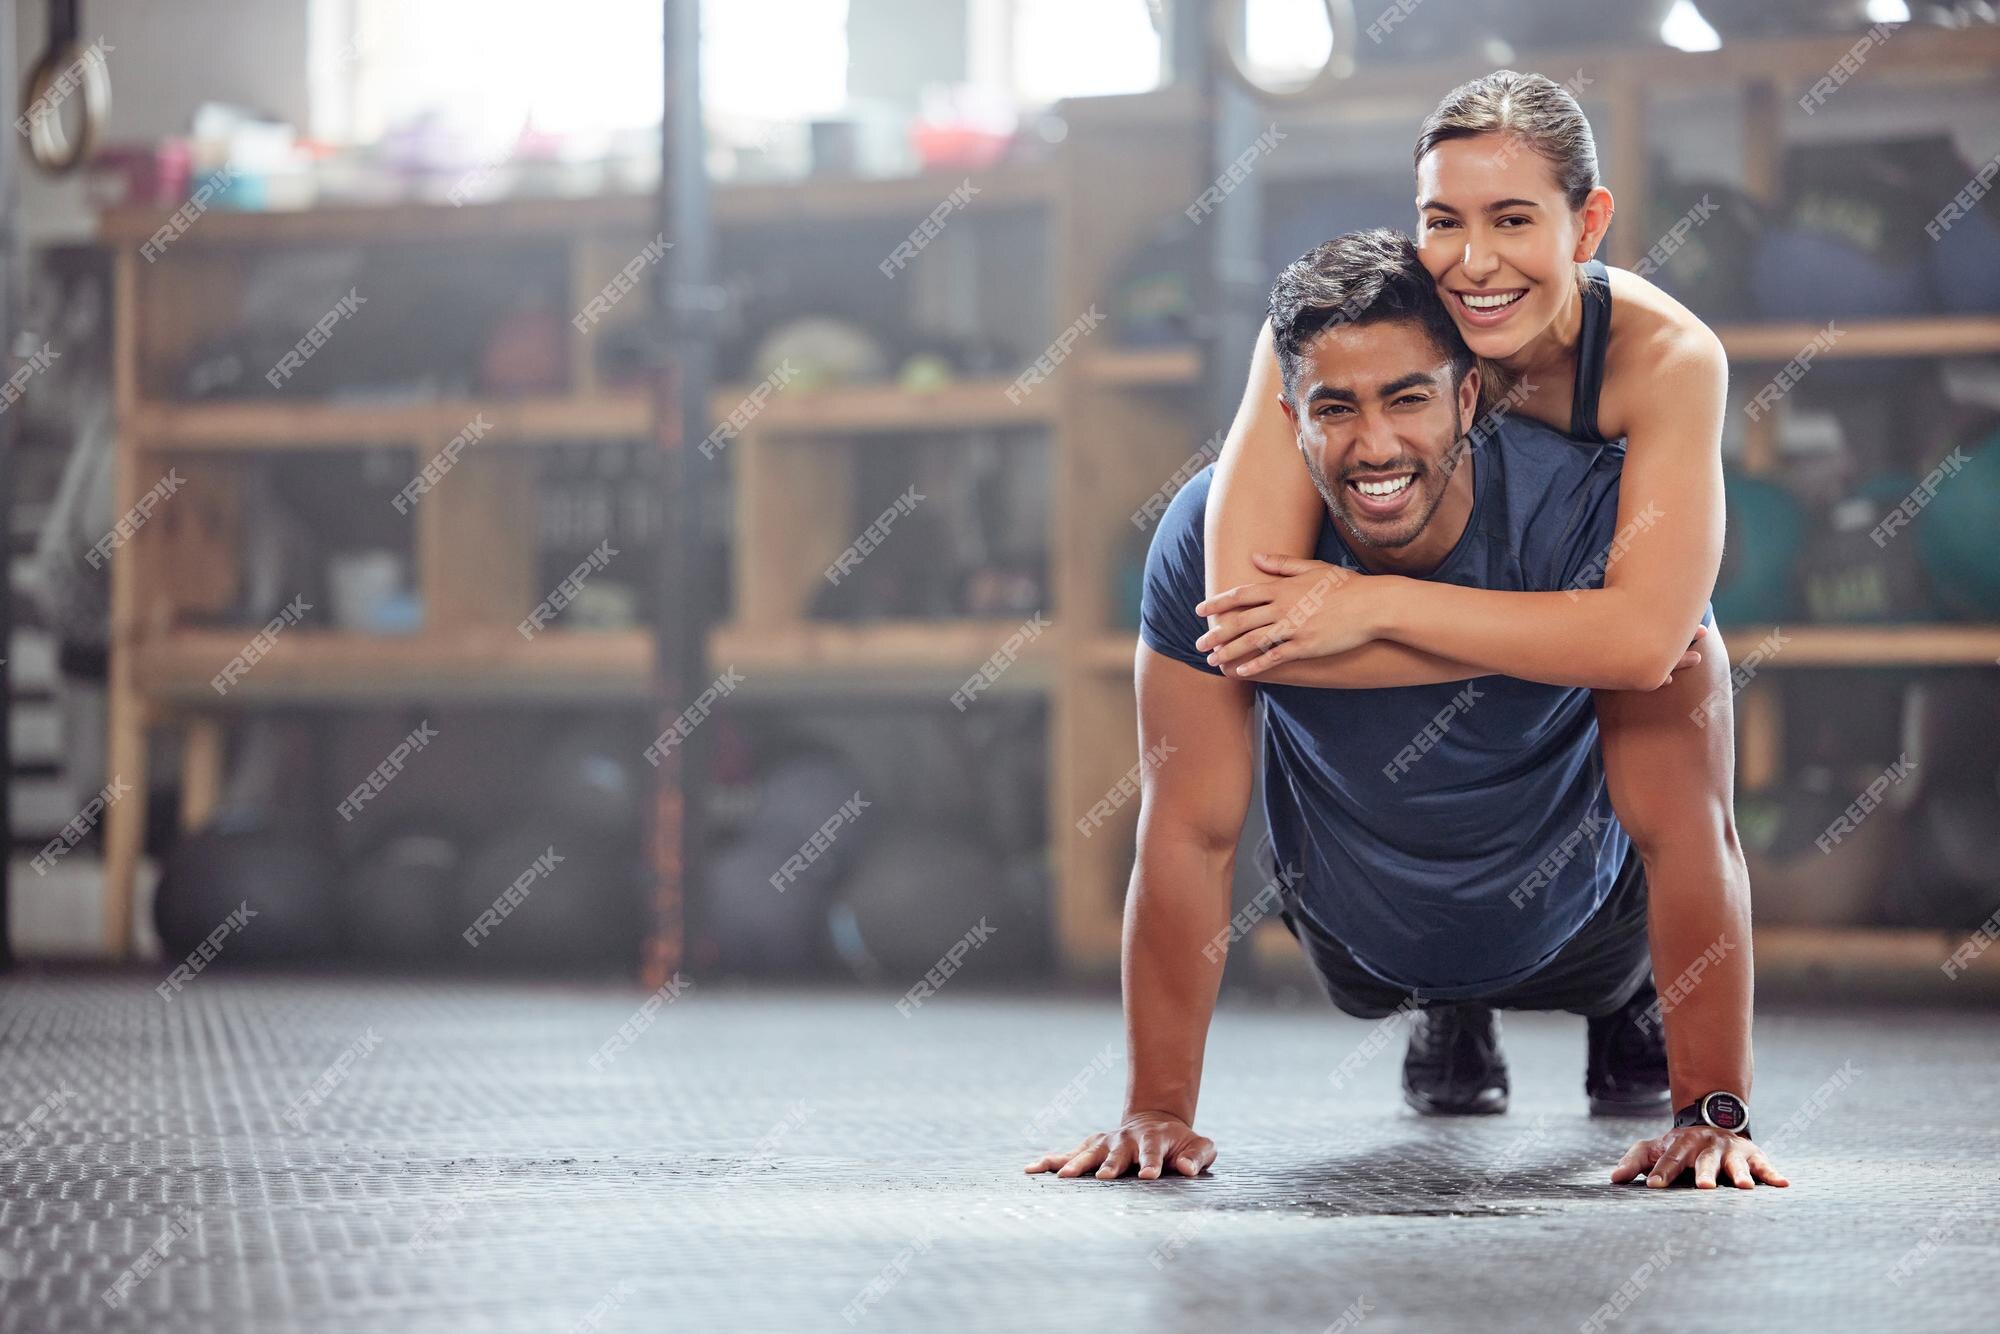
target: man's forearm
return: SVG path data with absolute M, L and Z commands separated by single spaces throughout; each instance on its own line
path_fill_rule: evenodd
M 1653 849 L 1644 862 L 1649 883 L 1649 930 L 1655 978 L 1664 1024 L 1674 1108 L 1680 1108 L 1712 1090 L 1728 1090 L 1750 1099 L 1752 1074 L 1753 965 L 1748 877 L 1735 840 L 1691 837 Z
M 1152 838 L 1142 826 L 1138 856 L 1124 918 L 1122 977 L 1130 1071 L 1125 1111 L 1152 1110 L 1169 1113 L 1192 1125 L 1198 1098 L 1206 1035 L 1213 1012 L 1228 946 L 1229 888 L 1235 849 L 1211 847 L 1196 838 Z

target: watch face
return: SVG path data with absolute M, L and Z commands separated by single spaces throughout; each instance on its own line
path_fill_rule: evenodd
M 1741 1129 L 1747 1122 L 1747 1109 L 1742 1101 L 1733 1095 L 1726 1093 L 1715 1093 L 1708 1096 L 1702 1108 L 1706 1120 L 1717 1128 L 1733 1132 Z

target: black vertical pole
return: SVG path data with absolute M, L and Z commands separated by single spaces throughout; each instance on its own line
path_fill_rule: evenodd
M 663 0 L 663 59 L 664 65 L 658 229 L 672 246 L 654 272 L 654 317 L 665 362 L 656 378 L 655 416 L 666 458 L 668 533 L 662 549 L 656 605 L 656 694 L 662 731 L 671 725 L 713 677 L 706 655 L 714 578 L 702 543 L 706 463 L 696 446 L 707 435 L 716 304 L 711 297 L 711 223 L 699 81 L 700 0 Z M 652 926 L 643 964 L 646 985 L 660 987 L 684 961 L 687 887 L 698 880 L 702 859 L 701 785 L 705 771 L 705 730 L 698 726 L 660 757 L 649 850 L 654 879 Z
M 0 765 L 5 769 L 5 780 L 0 782 L 0 832 L 5 834 L 5 846 L 0 848 L 0 970 L 13 963 L 9 925 L 10 871 L 13 833 L 11 799 L 13 769 L 11 743 L 13 609 L 11 591 L 13 545 L 12 508 L 17 491 L 14 463 L 16 414 L 0 413 L 0 551 L 8 566 L 0 575 Z M 18 286 L 21 270 L 17 254 L 19 197 L 16 177 L 20 166 L 19 135 L 0 132 L 0 353 L 0 364 L 11 365 L 20 305 Z M 0 0 L 0 106 L 11 116 L 18 100 L 19 60 L 16 0 Z

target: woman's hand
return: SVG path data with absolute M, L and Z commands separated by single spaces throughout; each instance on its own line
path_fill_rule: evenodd
M 1197 649 L 1208 651 L 1208 662 L 1233 677 L 1248 678 L 1284 662 L 1331 655 L 1351 650 L 1378 637 L 1369 610 L 1393 576 L 1371 576 L 1316 560 L 1261 553 L 1252 556 L 1255 566 L 1274 578 L 1229 589 L 1197 605 L 1196 614 L 1213 620 L 1212 628 L 1196 642 Z

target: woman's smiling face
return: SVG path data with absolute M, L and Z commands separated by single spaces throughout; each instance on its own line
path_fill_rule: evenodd
M 1570 208 L 1547 161 L 1524 139 L 1504 132 L 1441 141 L 1422 158 L 1417 171 L 1420 255 L 1468 346 L 1479 356 L 1501 362 L 1514 355 L 1555 321 L 1575 283 L 1573 266 L 1593 252 L 1602 227 L 1587 237 L 1589 211 Z

